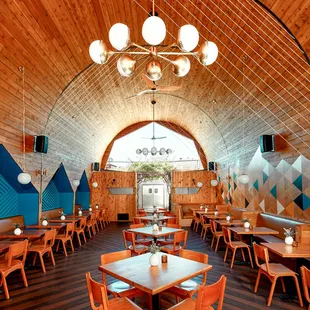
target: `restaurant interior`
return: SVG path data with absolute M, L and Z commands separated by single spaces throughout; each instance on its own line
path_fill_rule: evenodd
M 20 310 L 31 309 L 155 309 L 227 309 L 309 309 L 310 261 L 310 0 L 238 0 L 234 1 L 198 0 L 34 0 L 1 1 L 0 14 L 0 309 Z M 125 139 L 147 127 L 152 131 L 151 136 L 125 143 Z M 190 142 L 195 156 L 189 157 L 182 146 Z

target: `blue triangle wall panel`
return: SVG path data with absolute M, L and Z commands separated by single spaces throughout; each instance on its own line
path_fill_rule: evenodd
M 90 190 L 86 174 L 86 172 L 84 171 L 81 178 L 80 183 L 80 184 L 77 189 L 76 194 L 76 204 L 80 204 L 84 210 L 85 209 L 88 208 L 88 207 L 90 203 Z

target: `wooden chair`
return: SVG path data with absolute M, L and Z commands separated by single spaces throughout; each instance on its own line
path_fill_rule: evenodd
M 43 257 L 45 253 L 49 253 L 49 256 L 51 256 L 52 262 L 55 267 L 55 262 L 52 248 L 54 244 L 55 240 L 56 232 L 55 228 L 46 232 L 43 238 L 43 244 L 35 244 L 28 248 L 27 254 L 32 252 L 35 253 L 33 263 L 33 267 L 35 264 L 38 253 L 39 255 L 43 272 L 46 273 L 46 270 L 44 262 Z
M 309 288 L 310 288 L 310 270 L 308 269 L 304 266 L 303 266 L 299 269 L 301 270 L 302 284 L 303 286 L 304 296 L 308 303 L 310 303 Z M 308 306 L 308 310 L 310 310 L 310 304 Z
M 0 273 L 1 277 L 0 282 L 0 286 L 4 285 L 3 286 L 4 291 L 6 299 L 10 299 L 6 278 L 9 274 L 16 270 L 20 269 L 25 287 L 29 287 L 24 269 L 25 260 L 26 260 L 27 253 L 28 239 L 20 242 L 10 245 L 7 257 L 0 260 Z
M 222 275 L 218 282 L 208 286 L 201 286 L 198 292 L 197 298 L 194 302 L 191 298 L 189 298 L 178 304 L 168 309 L 179 310 L 213 310 L 215 309 L 211 306 L 218 301 L 217 309 L 222 310 L 227 279 L 226 276 Z
M 201 220 L 197 217 L 196 212 L 195 210 L 192 210 L 193 214 L 193 229 L 196 233 L 197 232 L 199 227 L 200 221 Z
M 210 221 L 210 228 L 213 235 L 212 239 L 211 248 L 213 247 L 214 240 L 217 239 L 216 243 L 215 252 L 217 252 L 219 243 L 221 237 L 223 237 L 223 231 L 217 231 L 216 229 L 216 225 L 215 221 L 211 220 Z
M 175 217 L 173 218 L 171 218 L 166 221 L 167 224 L 177 224 L 177 218 Z
M 285 286 L 283 278 L 286 277 L 293 277 L 295 281 L 296 290 L 298 295 L 300 306 L 303 307 L 303 303 L 300 291 L 298 280 L 296 273 L 288 268 L 281 264 L 275 263 L 269 263 L 269 256 L 267 248 L 259 245 L 254 242 L 253 245 L 255 261 L 259 269 L 254 290 L 255 294 L 257 292 L 261 274 L 265 274 L 272 283 L 269 295 L 267 302 L 267 306 L 270 306 L 274 292 L 275 287 L 277 279 L 280 278 L 281 280 L 282 287 L 284 294 L 286 291 Z M 261 264 L 259 263 L 259 258 L 266 263 Z
M 143 217 L 147 215 L 146 211 L 142 210 L 138 210 L 138 215 L 139 217 Z
M 118 310 L 122 309 L 126 310 L 137 309 L 142 309 L 131 301 L 127 297 L 120 298 L 114 298 L 110 300 L 108 299 L 106 287 L 104 284 L 94 281 L 91 277 L 89 271 L 86 275 L 87 285 L 91 308 L 94 310 Z M 100 305 L 96 307 L 96 303 Z
M 105 226 L 105 218 L 103 212 L 104 214 L 104 209 L 103 209 L 99 210 L 98 224 L 99 223 L 101 228 L 102 230 Z
M 153 238 L 148 238 L 147 236 L 143 235 L 142 234 L 142 238 L 138 239 L 137 237 L 136 242 L 136 244 L 141 244 L 146 246 L 150 246 L 148 245 L 152 244 Z M 142 228 L 146 226 L 142 223 L 138 223 L 140 224 L 131 224 L 130 227 L 131 229 L 138 228 Z
M 136 224 L 141 224 L 141 219 L 140 219 L 136 217 L 133 218 L 133 223 Z
M 84 241 L 85 243 L 87 242 L 85 234 L 86 222 L 86 218 L 81 218 L 79 222 L 79 226 L 75 226 L 74 230 L 74 234 L 78 235 L 77 236 L 78 241 L 80 246 L 82 245 L 81 242 L 80 238 L 80 234 L 84 235 L 83 236 Z
M 224 262 L 226 262 L 227 255 L 228 253 L 228 249 L 231 249 L 233 253 L 230 268 L 232 268 L 234 263 L 235 255 L 237 250 L 240 249 L 242 254 L 243 261 L 245 261 L 244 249 L 247 249 L 250 260 L 251 267 L 253 268 L 253 265 L 252 258 L 249 245 L 241 241 L 231 241 L 231 231 L 226 227 L 222 226 L 222 228 L 224 240 L 226 244 L 226 249 L 224 258 Z
M 66 244 L 69 240 L 71 246 L 72 252 L 74 252 L 74 248 L 73 246 L 72 239 L 74 232 L 74 224 L 72 223 L 68 223 L 66 226 L 65 230 L 65 234 L 57 234 L 55 239 L 58 240 L 56 251 L 57 253 L 59 249 L 60 242 L 62 243 L 65 255 L 66 257 L 67 255 Z
M 110 222 L 108 216 L 108 208 L 104 208 L 103 210 L 102 208 L 102 214 L 104 222 L 104 227 L 107 226 Z
M 135 233 L 124 230 L 123 231 L 123 237 L 125 248 L 131 251 L 131 253 L 136 253 L 134 254 L 138 255 L 142 254 L 148 251 L 148 247 L 144 245 L 140 244 L 136 244 L 136 240 Z M 126 243 L 128 242 L 132 243 L 129 245 Z
M 165 236 L 167 237 L 157 239 L 157 244 L 160 246 L 168 245 L 169 244 L 173 244 L 173 239 L 174 241 L 173 236 L 171 239 L 170 236 Z M 181 225 L 177 224 L 176 223 L 172 224 L 167 223 L 166 226 L 166 227 L 170 228 L 174 228 L 181 229 Z
M 92 233 L 93 233 L 93 237 L 96 233 L 96 230 L 94 226 L 95 224 L 95 215 L 97 214 L 93 213 L 91 214 L 89 219 L 87 219 L 86 226 L 90 238 L 92 237 Z
M 201 285 L 195 281 L 191 280 L 191 279 L 183 282 L 174 286 L 174 287 L 170 288 L 164 292 L 166 292 L 170 294 L 172 294 L 176 296 L 176 301 L 178 304 L 180 296 L 183 299 L 190 298 L 199 290 L 201 286 L 204 286 L 206 282 L 207 275 L 208 274 L 204 273 Z M 179 253 L 179 256 L 183 258 L 189 259 L 194 261 L 206 264 L 208 264 L 208 255 L 203 253 L 190 250 L 182 249 L 181 249 Z
M 95 213 L 94 223 L 94 227 L 96 231 L 97 232 L 99 232 L 100 231 L 98 223 L 100 222 L 99 218 L 100 212 L 100 210 L 96 210 L 94 213 Z
M 207 220 L 205 218 L 201 213 L 200 215 L 200 223 L 202 227 L 201 233 L 200 237 L 201 236 L 203 240 L 206 238 L 206 234 L 211 225 L 205 221 Z
M 177 254 L 182 248 L 186 248 L 186 244 L 187 240 L 188 232 L 187 230 L 183 230 L 185 231 L 177 232 L 174 235 L 173 244 L 169 244 L 162 247 L 159 249 L 163 252 L 165 252 L 169 254 Z M 183 241 L 183 246 L 181 246 L 181 244 Z

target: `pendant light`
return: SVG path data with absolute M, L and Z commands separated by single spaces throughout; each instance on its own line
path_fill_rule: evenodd
M 21 172 L 17 177 L 19 183 L 25 185 L 30 183 L 31 181 L 31 176 L 29 173 L 25 172 L 26 170 L 26 154 L 25 156 L 26 150 L 26 146 L 25 127 L 25 68 L 23 67 L 19 67 L 19 70 L 22 74 L 22 88 L 23 86 L 22 95 L 23 109 L 22 120 L 23 140 L 23 167 L 22 167 L 24 172 Z

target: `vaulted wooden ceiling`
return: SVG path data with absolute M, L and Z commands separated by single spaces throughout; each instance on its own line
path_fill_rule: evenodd
M 0 68 L 1 72 L 0 97 L 1 110 L 0 127 L 0 140 L 22 167 L 22 124 L 23 100 L 22 73 L 17 69 L 22 65 L 25 69 L 25 89 L 26 135 L 47 134 L 50 140 L 49 153 L 43 157 L 43 167 L 49 170 L 46 182 L 62 161 L 72 177 L 77 178 L 83 169 L 89 168 L 91 162 L 100 160 L 106 148 L 115 136 L 125 128 L 135 123 L 152 120 L 151 95 L 133 96 L 147 87 L 141 76 L 148 58 L 143 58 L 138 62 L 135 74 L 129 78 L 124 78 L 119 75 L 116 68 L 117 57 L 112 57 L 107 65 L 93 65 L 88 53 L 90 43 L 98 38 L 108 42 L 108 30 L 116 21 L 129 25 L 132 41 L 144 45 L 141 33 L 142 25 L 153 5 L 150 0 L 91 0 L 87 1 L 69 0 L 23 0 L 18 1 L 2 1 L 0 8 L 1 27 L 0 32 Z M 310 155 L 309 78 L 309 65 L 295 42 L 279 23 L 257 3 L 249 0 L 220 1 L 216 0 L 156 0 L 155 9 L 166 24 L 167 34 L 163 46 L 175 43 L 180 25 L 191 23 L 200 31 L 200 43 L 206 40 L 214 41 L 219 49 L 218 59 L 212 66 L 204 67 L 191 57 L 191 70 L 186 77 L 177 78 L 172 74 L 171 65 L 163 61 L 164 73 L 158 85 L 182 85 L 181 91 L 156 94 L 156 120 L 175 124 L 191 133 L 200 144 L 208 159 L 222 163 L 233 162 L 245 156 L 245 165 L 258 147 L 258 139 L 261 134 L 277 134 L 286 146 L 285 151 L 275 154 L 275 158 L 289 158 L 300 153 Z M 267 0 L 261 2 L 268 7 L 283 21 L 296 37 L 306 52 L 310 54 L 309 10 L 310 0 Z M 41 155 L 30 152 L 26 156 L 26 167 L 32 174 L 41 167 Z M 39 179 L 34 177 L 34 183 L 38 184 Z

